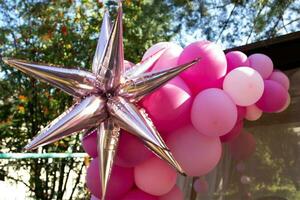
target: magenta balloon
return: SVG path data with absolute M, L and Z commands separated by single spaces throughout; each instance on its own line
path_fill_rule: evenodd
M 276 71 L 272 72 L 272 73 L 269 78 L 269 80 L 272 80 L 277 82 L 283 86 L 286 90 L 288 90 L 290 86 L 290 82 L 288 77 L 287 76 L 287 75 L 280 71 Z
M 198 178 L 199 179 L 196 179 L 193 185 L 194 190 L 198 193 L 207 193 L 209 188 L 208 182 L 206 180 Z
M 181 73 L 181 76 L 191 89 L 194 95 L 202 90 L 208 88 L 213 87 L 218 84 L 218 80 L 222 78 L 226 73 L 227 67 L 227 63 L 225 55 L 220 46 L 211 42 L 207 41 L 198 41 L 191 44 L 185 47 L 178 60 L 178 64 L 183 64 L 197 58 L 202 58 L 199 62 L 189 69 Z
M 253 69 L 249 67 L 238 67 L 227 74 L 224 80 L 223 84 L 223 88 L 229 95 L 237 105 L 242 106 L 247 106 L 251 105 L 255 103 L 259 100 L 263 93 L 264 87 L 264 83 L 262 78 L 258 72 Z
M 267 79 L 271 74 L 273 70 L 273 63 L 271 59 L 267 56 L 263 54 L 257 53 L 258 54 L 253 54 L 248 57 L 249 62 L 251 67 L 257 71 L 259 72 L 263 79 Z
M 133 167 L 139 164 L 147 159 L 151 157 L 152 153 L 151 151 L 147 149 L 141 141 L 135 136 L 123 130 L 122 130 L 119 143 L 118 150 L 117 149 L 116 163 L 118 166 L 125 167 Z
M 223 143 L 231 141 L 237 137 L 241 132 L 243 128 L 244 123 L 242 119 L 241 121 L 238 121 L 232 130 L 226 134 L 220 137 L 221 142 L 223 142 Z
M 134 189 L 132 190 L 128 193 L 126 194 L 124 198 L 121 198 L 121 200 L 158 200 L 160 199 L 156 196 L 151 195 L 144 192 L 138 189 Z
M 238 116 L 237 121 L 238 122 L 244 119 L 246 114 L 246 107 L 238 106 L 237 107 Z
M 252 106 L 248 106 L 246 109 L 246 113 L 245 118 L 246 119 L 250 121 L 255 121 L 259 119 L 262 115 L 263 113 L 261 109 L 260 109 L 255 105 L 250 105 Z
M 174 186 L 176 183 L 177 174 L 175 170 L 164 161 L 160 159 L 157 157 L 153 157 L 149 159 L 138 165 L 134 168 L 134 175 L 136 186 L 143 191 L 152 195 L 159 196 L 166 194 L 171 191 L 171 190 Z
M 265 83 L 265 87 L 264 92 L 262 96 L 256 104 L 258 108 L 259 108 L 264 112 L 269 112 L 267 113 L 276 112 L 282 109 L 285 105 L 287 101 L 288 97 L 288 93 L 282 85 L 272 80 L 265 80 L 264 83 Z
M 219 137 L 210 137 L 200 134 L 193 126 L 189 125 L 176 131 L 169 136 L 167 140 L 167 144 L 175 158 L 179 163 L 182 167 L 186 174 L 190 176 L 198 176 L 206 174 L 214 168 L 217 164 L 221 156 L 222 148 L 221 143 Z
M 133 170 L 132 168 L 123 168 L 118 166 L 114 166 L 112 172 L 107 191 L 107 195 L 106 200 L 114 200 L 119 199 L 127 193 L 133 186 L 134 185 Z M 101 189 L 100 183 L 99 168 L 98 159 L 97 157 L 92 160 L 87 170 L 86 180 L 86 184 L 88 188 L 94 196 L 101 199 L 102 192 Z
M 238 161 L 245 160 L 247 159 L 255 152 L 256 144 L 254 137 L 250 134 L 243 131 L 238 137 L 233 140 L 229 143 L 229 149 L 231 153 L 233 159 L 237 160 Z
M 93 132 L 86 135 L 82 138 L 82 144 L 84 151 L 92 157 L 94 158 L 97 157 L 98 153 L 97 152 L 97 133 L 98 132 L 94 131 Z
M 226 54 L 227 66 L 227 73 L 236 68 L 242 66 L 250 66 L 249 61 L 247 57 L 243 52 L 237 51 L 231 51 Z
M 199 93 L 195 98 L 192 106 L 191 113 L 191 120 L 193 125 L 199 132 L 208 136 L 220 136 L 225 134 L 229 132 L 234 126 L 237 120 L 237 108 L 231 99 L 223 90 L 215 88 L 210 88 L 212 89 L 207 89 Z
M 175 185 L 172 190 L 168 193 L 164 195 L 159 197 L 159 200 L 184 200 L 184 196 L 182 191 L 181 191 L 177 185 Z
M 190 111 L 192 103 L 192 98 L 190 90 L 188 87 L 180 77 L 176 77 L 167 84 L 161 88 L 159 90 L 144 98 L 142 102 L 143 107 L 146 109 L 149 115 L 160 132 L 170 132 L 190 122 Z M 154 102 L 160 102 L 158 103 L 152 103 Z

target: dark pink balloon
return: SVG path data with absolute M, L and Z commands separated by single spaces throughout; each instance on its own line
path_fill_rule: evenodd
M 252 134 L 248 133 L 243 131 L 241 134 L 229 143 L 229 148 L 233 159 L 239 161 L 248 159 L 255 151 L 256 146 L 256 142 Z
M 220 137 L 221 142 L 223 142 L 223 143 L 231 141 L 237 137 L 241 132 L 243 128 L 243 124 L 244 124 L 243 120 L 239 121 L 238 121 L 231 131 L 224 135 Z
M 246 114 L 246 107 L 238 106 L 237 107 L 238 116 L 237 121 L 238 122 L 244 119 Z
M 265 88 L 262 96 L 256 104 L 258 108 L 259 108 L 264 112 L 269 112 L 267 113 L 276 112 L 282 109 L 285 105 L 288 99 L 288 93 L 283 86 L 275 81 L 271 80 L 265 80 L 264 82 Z
M 146 148 L 141 140 L 135 136 L 123 130 L 122 129 L 116 158 L 116 163 L 118 166 L 127 167 L 133 167 L 144 161 L 149 158 L 152 154 L 152 152 Z
M 166 194 L 171 191 L 171 190 L 174 186 L 176 183 L 177 174 L 175 170 L 169 165 L 164 161 L 155 156 L 149 159 L 138 165 L 134 168 L 134 177 L 136 185 L 139 189 L 152 195 L 159 196 Z
M 169 136 L 167 140 L 167 144 L 175 158 L 179 163 L 182 167 L 186 174 L 190 176 L 198 176 L 206 174 L 210 171 L 216 166 L 219 161 L 222 152 L 222 148 L 221 143 L 219 137 L 210 137 L 203 135 L 196 130 L 192 125 L 190 125 L 176 131 Z
M 132 168 L 125 168 L 117 166 L 114 166 L 112 172 L 107 191 L 107 195 L 106 200 L 117 200 L 119 199 L 127 193 L 133 186 L 134 185 L 133 170 Z M 94 196 L 101 199 L 102 191 L 101 191 L 99 170 L 98 157 L 97 157 L 92 160 L 87 170 L 86 180 L 86 184 L 88 188 Z
M 160 199 L 156 196 L 151 195 L 142 191 L 138 189 L 134 189 L 132 190 L 128 193 L 124 196 L 126 197 L 121 198 L 121 200 L 158 200 Z
M 287 75 L 280 71 L 276 71 L 272 72 L 272 73 L 269 78 L 269 80 L 271 80 L 275 81 L 279 83 L 287 90 L 288 90 L 290 86 L 290 82 L 288 77 L 287 76 Z
M 184 198 L 183 192 L 181 191 L 177 185 L 175 185 L 172 190 L 168 193 L 164 195 L 159 197 L 159 200 L 183 200 Z
M 271 59 L 266 55 L 258 53 L 254 54 L 253 54 L 248 57 L 249 62 L 251 67 L 257 71 L 259 72 L 263 79 L 267 79 L 271 74 L 273 70 L 273 63 Z
M 226 74 L 227 68 L 227 63 L 225 55 L 220 46 L 211 42 L 207 41 L 199 41 L 191 44 L 185 47 L 178 60 L 178 64 L 183 64 L 191 61 L 197 58 L 201 58 L 201 60 L 196 64 L 189 69 L 181 73 L 181 76 L 191 89 L 194 95 L 202 90 L 207 88 L 214 87 L 219 84 L 221 78 Z
M 84 151 L 92 157 L 94 158 L 97 157 L 98 153 L 97 152 L 97 131 L 92 131 L 94 132 L 89 133 L 82 138 L 82 144 Z
M 248 60 L 247 55 L 246 56 L 243 52 L 237 51 L 231 51 L 226 54 L 227 66 L 227 73 L 236 68 L 242 66 L 248 66 L 250 65 Z

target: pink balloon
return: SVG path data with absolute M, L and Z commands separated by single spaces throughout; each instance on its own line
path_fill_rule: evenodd
M 253 54 L 248 57 L 249 62 L 251 67 L 257 71 L 259 72 L 263 79 L 267 79 L 271 74 L 273 70 L 273 63 L 271 59 L 267 56 L 263 54 L 257 53 L 258 54 Z
M 259 119 L 262 115 L 263 113 L 261 109 L 260 109 L 255 105 L 250 105 L 252 106 L 248 106 L 246 109 L 246 114 L 245 119 L 249 120 L 250 121 L 255 121 Z
M 119 143 L 118 150 L 117 149 L 116 163 L 118 166 L 127 167 L 133 167 L 139 164 L 147 159 L 151 157 L 152 153 L 151 151 L 147 149 L 141 141 L 135 136 L 123 130 L 122 130 Z
M 184 200 L 184 196 L 182 191 L 181 191 L 177 185 L 175 185 L 172 190 L 168 193 L 164 195 L 159 197 L 159 200 Z
M 192 61 L 193 59 L 200 58 L 201 60 L 196 64 L 189 69 L 181 73 L 180 77 L 181 76 L 191 89 L 194 95 L 202 90 L 208 88 L 218 86 L 221 78 L 226 74 L 227 66 L 226 58 L 224 53 L 219 45 L 213 43 L 208 41 L 199 41 L 191 44 L 185 47 L 178 60 L 178 64 L 183 64 Z
M 229 149 L 231 153 L 233 159 L 237 160 L 238 161 L 245 160 L 247 159 L 255 152 L 256 144 L 254 137 L 250 134 L 245 132 L 242 132 L 239 136 L 229 143 Z
M 135 65 L 135 64 L 129 61 L 125 60 L 124 61 L 124 66 L 125 70 L 127 70 L 133 66 Z
M 238 122 L 244 119 L 244 118 L 246 114 L 246 107 L 237 106 L 237 110 L 238 114 L 237 122 Z
M 236 68 L 243 66 L 248 66 L 250 65 L 249 61 L 247 57 L 243 52 L 237 51 L 231 51 L 226 54 L 227 66 L 227 73 Z
M 291 98 L 289 94 L 288 93 L 288 97 L 286 102 L 283 108 L 276 112 L 278 113 L 282 112 L 288 108 L 291 102 Z
M 218 163 L 221 156 L 222 148 L 221 143 L 219 137 L 210 137 L 200 134 L 193 126 L 189 125 L 176 131 L 169 136 L 167 140 L 167 144 L 175 158 L 188 176 L 198 176 L 206 174 L 214 168 Z
M 134 189 L 132 190 L 128 193 L 126 194 L 124 198 L 120 199 L 123 200 L 158 200 L 160 199 L 156 196 L 151 195 L 144 192 L 138 189 Z
M 208 182 L 204 179 L 202 179 L 198 178 L 198 180 L 197 178 L 193 185 L 194 190 L 198 193 L 207 193 L 209 188 Z
M 101 200 L 99 199 L 93 195 L 91 195 L 91 199 L 89 200 Z
M 107 192 L 106 200 L 114 200 L 119 199 L 124 195 L 133 187 L 134 183 L 133 172 L 132 168 L 124 168 L 116 166 L 114 166 L 112 172 L 108 187 Z M 97 157 L 92 160 L 87 170 L 86 180 L 86 184 L 88 188 L 94 196 L 101 199 L 102 191 L 101 192 L 99 169 L 98 159 Z
M 192 106 L 191 113 L 191 120 L 193 125 L 199 132 L 208 136 L 220 136 L 225 134 L 229 132 L 234 126 L 237 120 L 237 110 L 236 106 L 231 99 L 223 90 L 215 88 L 210 88 L 212 89 L 207 89 L 199 93 L 195 98 Z
M 255 103 L 259 100 L 263 93 L 264 89 L 264 83 L 262 78 L 258 72 L 249 67 L 240 67 L 233 70 L 227 74 L 224 80 L 223 84 L 223 88 L 229 95 L 237 105 L 242 106 L 247 106 L 251 105 Z
M 167 49 L 174 44 L 170 42 L 160 42 L 158 43 L 157 43 L 150 47 L 144 54 L 142 60 L 144 60 L 149 57 L 161 50 L 163 49 Z
M 176 77 L 167 84 L 161 88 L 157 91 L 146 97 L 142 100 L 142 105 L 146 110 L 153 121 L 155 125 L 160 132 L 170 132 L 190 122 L 190 112 L 192 101 L 191 93 L 188 87 L 180 77 Z M 153 103 L 158 102 L 160 103 Z
M 241 132 L 243 128 L 244 123 L 242 119 L 241 121 L 238 121 L 232 130 L 226 134 L 220 137 L 221 142 L 227 142 L 231 141 L 237 137 Z
M 268 112 L 268 113 L 272 112 L 276 112 L 282 109 L 285 105 L 287 101 L 288 97 L 288 93 L 282 85 L 272 80 L 265 80 L 264 83 L 265 83 L 265 87 L 264 92 L 262 96 L 256 104 L 258 108 L 259 108 L 264 112 Z
M 145 192 L 146 192 L 152 195 L 159 196 L 166 194 L 171 191 L 171 190 L 174 186 L 176 184 L 176 180 L 177 176 L 176 171 L 164 161 L 160 159 L 157 157 L 153 157 L 138 165 L 134 168 L 134 174 L 135 182 L 138 188 Z
M 97 131 L 92 131 L 94 132 L 89 133 L 82 138 L 82 144 L 84 151 L 92 157 L 94 158 L 97 157 L 98 153 L 97 152 Z
M 290 86 L 290 82 L 288 77 L 287 76 L 287 75 L 280 71 L 276 71 L 272 72 L 272 73 L 269 78 L 269 80 L 272 80 L 277 82 L 283 86 L 286 90 L 288 90 Z

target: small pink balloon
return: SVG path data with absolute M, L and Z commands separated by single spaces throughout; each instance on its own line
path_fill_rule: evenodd
M 97 131 L 92 131 L 94 132 L 89 133 L 82 138 L 82 144 L 84 151 L 92 157 L 94 158 L 97 157 L 98 153 L 97 152 Z
M 291 98 L 289 94 L 288 93 L 288 97 L 286 102 L 283 108 L 276 112 L 279 113 L 285 111 L 289 106 L 291 102 Z
M 259 100 L 263 93 L 264 89 L 264 83 L 262 78 L 258 72 L 253 69 L 249 67 L 238 67 L 227 74 L 224 80 L 223 84 L 223 88 L 229 95 L 237 105 L 242 106 L 247 106 L 251 105 L 255 103 Z
M 244 119 L 246 114 L 246 107 L 238 106 L 237 106 L 238 117 L 237 122 L 238 122 Z
M 201 90 L 212 87 L 219 84 L 217 83 L 223 81 L 219 80 L 226 74 L 227 68 L 227 63 L 225 55 L 220 46 L 211 42 L 207 41 L 197 41 L 185 47 L 178 60 L 178 64 L 183 64 L 191 61 L 197 58 L 201 58 L 199 62 L 187 70 L 183 71 L 180 75 L 192 90 L 193 94 L 198 94 Z
M 265 83 L 265 87 L 264 92 L 262 96 L 256 104 L 258 108 L 259 108 L 264 112 L 268 112 L 268 113 L 280 111 L 285 105 L 287 101 L 288 97 L 288 93 L 282 85 L 272 80 L 265 80 L 264 83 Z
M 242 119 L 241 121 L 238 121 L 232 130 L 226 134 L 220 137 L 220 139 L 222 143 L 229 142 L 236 138 L 241 132 L 243 128 L 244 123 Z
M 207 193 L 209 188 L 208 182 L 204 179 L 199 178 L 197 179 L 196 179 L 193 185 L 194 190 L 198 193 Z
M 257 53 L 258 54 L 253 54 L 248 57 L 249 62 L 251 67 L 260 73 L 263 79 L 267 79 L 271 74 L 273 70 L 273 63 L 271 59 L 267 56 L 263 54 Z
M 229 149 L 231 153 L 233 159 L 239 161 L 248 159 L 255 151 L 256 146 L 256 142 L 252 134 L 247 133 L 243 131 L 238 137 L 233 140 L 229 143 Z
M 124 168 L 117 166 L 113 166 L 112 172 L 108 186 L 106 200 L 114 200 L 119 199 L 127 193 L 133 187 L 134 183 L 133 172 L 132 168 Z M 102 192 L 101 190 L 99 170 L 98 157 L 97 157 L 92 160 L 87 170 L 86 180 L 86 184 L 88 188 L 94 196 L 101 199 Z
M 221 156 L 222 148 L 221 143 L 219 137 L 210 137 L 200 134 L 193 126 L 189 125 L 176 131 L 170 134 L 166 142 L 172 153 L 175 158 L 188 176 L 198 176 L 206 174 L 214 168 L 217 164 Z
M 152 152 L 146 148 L 139 138 L 138 138 L 130 133 L 127 132 L 123 130 L 122 129 L 118 148 L 117 152 L 116 161 L 116 165 L 123 167 L 133 167 L 141 163 L 152 156 Z
M 236 106 L 231 99 L 223 90 L 215 88 L 210 88 L 212 89 L 207 89 L 199 93 L 195 98 L 192 106 L 191 113 L 191 120 L 193 125 L 199 132 L 208 136 L 220 136 L 225 134 L 229 132 L 234 126 L 237 120 L 237 110 Z
M 166 194 L 171 191 L 171 190 L 174 186 L 176 184 L 176 180 L 177 176 L 176 171 L 164 161 L 160 159 L 157 157 L 153 157 L 149 159 L 138 165 L 134 168 L 134 176 L 135 182 L 137 187 L 143 191 L 152 195 L 159 196 Z
M 184 200 L 184 196 L 182 191 L 181 191 L 177 185 L 175 185 L 172 190 L 168 193 L 164 195 L 159 197 L 159 200 Z
M 277 82 L 283 86 L 286 90 L 289 90 L 290 84 L 289 77 L 288 79 L 287 75 L 280 71 L 276 71 L 272 72 L 272 73 L 269 78 L 269 80 L 272 80 Z
M 226 54 L 227 66 L 227 73 L 236 68 L 243 66 L 250 66 L 249 61 L 247 57 L 243 52 L 237 51 L 231 51 Z
M 151 195 L 144 192 L 138 189 L 134 189 L 132 190 L 128 193 L 124 196 L 126 197 L 121 198 L 121 200 L 158 200 L 160 199 L 156 196 Z
M 250 121 L 255 121 L 259 119 L 262 115 L 263 113 L 261 109 L 259 109 L 255 104 L 247 107 L 246 108 L 246 112 L 245 119 L 249 120 Z
M 144 54 L 142 60 L 144 60 L 151 56 L 159 51 L 163 49 L 167 49 L 174 44 L 170 42 L 160 42 L 158 43 L 157 43 L 150 47 Z

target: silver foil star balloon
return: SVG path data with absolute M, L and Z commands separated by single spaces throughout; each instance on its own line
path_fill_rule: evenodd
M 112 27 L 111 25 L 108 12 L 105 12 L 97 47 L 92 66 L 92 73 L 86 71 L 74 69 L 66 69 L 59 67 L 37 64 L 21 60 L 4 58 L 4 62 L 22 71 L 27 74 L 46 82 L 61 89 L 71 95 L 77 98 L 77 102 L 42 130 L 25 148 L 31 150 L 56 141 L 75 133 L 84 130 L 88 131 L 97 129 L 97 139 L 102 191 L 102 200 L 104 200 L 120 135 L 120 129 L 126 130 L 139 138 L 151 150 L 159 157 L 167 162 L 179 172 L 184 173 L 181 167 L 174 158 L 149 117 L 144 109 L 138 107 L 135 103 L 145 96 L 159 88 L 183 71 L 199 61 L 198 59 L 182 65 L 167 70 L 155 72 L 146 72 L 158 59 L 164 51 L 164 49 L 157 52 L 152 56 L 125 71 L 123 64 L 124 62 L 122 24 L 122 6 L 119 2 L 117 17 Z

